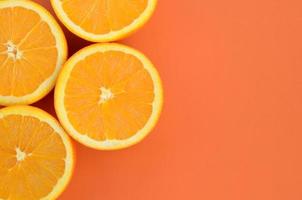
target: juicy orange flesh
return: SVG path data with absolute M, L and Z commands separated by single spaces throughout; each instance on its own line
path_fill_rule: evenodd
M 143 128 L 151 115 L 152 111 L 152 104 L 154 97 L 154 90 L 153 81 L 141 62 L 134 56 L 122 52 L 114 51 L 108 51 L 106 52 L 99 52 L 89 56 L 79 62 L 74 66 L 66 86 L 64 102 L 68 117 L 72 125 L 79 133 L 84 134 L 96 140 L 117 139 L 121 140 L 131 137 L 138 131 Z M 112 93 L 112 98 L 102 101 L 102 96 L 104 91 L 101 88 L 108 90 Z
M 33 11 L 20 7 L 14 7 L 10 8 L 4 8 L 0 9 L 0 90 L 0 95 L 3 96 L 18 96 L 17 97 L 32 93 L 39 87 L 41 83 L 51 76 L 55 69 L 58 55 L 55 38 L 51 32 L 50 28 L 46 22 L 42 21 L 39 15 Z M 20 56 L 16 59 L 8 54 L 8 48 L 13 46 L 18 50 L 12 51 L 13 55 L 17 55 L 18 51 Z
M 129 25 L 143 13 L 147 6 L 149 0 L 84 0 L 75 0 L 71 1 L 67 0 L 62 0 L 62 6 L 65 12 L 70 19 L 76 24 L 86 31 L 96 34 L 103 34 L 119 30 Z
M 48 124 L 33 117 L 16 115 L 9 115 L 0 119 L 0 199 L 10 199 L 14 200 L 25 199 L 39 199 L 51 192 L 58 180 L 64 173 L 66 152 L 65 147 L 60 137 Z M 17 148 L 26 155 L 23 160 L 18 160 L 17 157 L 16 148 Z

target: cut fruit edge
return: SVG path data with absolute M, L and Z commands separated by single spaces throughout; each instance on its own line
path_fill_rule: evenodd
M 65 26 L 70 31 L 76 35 L 88 41 L 93 42 L 111 42 L 119 40 L 125 38 L 135 32 L 143 26 L 151 17 L 155 10 L 157 4 L 157 0 L 148 0 L 148 4 L 146 8 L 139 17 L 130 24 L 121 29 L 117 31 L 112 31 L 108 33 L 104 34 L 95 34 L 86 31 L 71 20 L 65 12 L 61 5 L 62 4 L 60 0 L 51 0 L 51 3 L 54 10 L 56 14 L 60 20 Z
M 64 34 L 61 28 L 57 22 L 51 14 L 43 7 L 38 4 L 31 1 L 25 0 L 12 0 L 8 1 L 0 1 L 0 9 L 4 8 L 19 7 L 25 8 L 33 11 L 37 13 L 41 18 L 44 21 L 49 25 L 51 31 L 55 38 L 58 54 L 57 64 L 56 65 L 55 70 L 51 76 L 43 82 L 40 85 L 35 91 L 30 94 L 25 95 L 20 97 L 12 96 L 0 96 L 0 104 L 6 106 L 18 104 L 31 104 L 38 101 L 44 97 L 54 88 L 57 77 L 62 66 L 67 59 L 68 53 L 67 42 Z
M 102 44 L 94 44 L 84 48 L 79 51 L 75 54 L 67 61 L 59 75 L 57 83 L 55 90 L 55 109 L 58 117 L 62 125 L 69 134 L 76 140 L 80 143 L 95 149 L 102 150 L 113 150 L 122 149 L 133 145 L 138 143 L 148 135 L 153 129 L 157 123 L 159 119 L 163 106 L 163 89 L 161 80 L 159 75 L 157 71 L 149 59 L 145 55 L 138 51 L 130 47 L 123 45 L 115 43 L 106 43 Z M 84 59 L 88 56 L 98 52 L 105 52 L 107 51 L 120 51 L 124 53 L 132 55 L 136 57 L 142 62 L 144 67 L 149 73 L 153 81 L 154 87 L 154 94 L 153 108 L 152 113 L 149 119 L 146 123 L 145 126 L 132 136 L 126 139 L 122 140 L 112 140 L 98 141 L 86 135 L 79 133 L 73 126 L 68 119 L 67 112 L 64 105 L 65 89 L 68 79 L 72 71 L 74 66 L 80 61 Z
M 36 118 L 43 122 L 47 123 L 61 138 L 64 145 L 66 149 L 65 168 L 63 176 L 59 179 L 57 183 L 49 194 L 41 199 L 42 200 L 57 199 L 55 198 L 59 197 L 66 188 L 70 181 L 74 170 L 75 162 L 75 154 L 72 142 L 71 141 L 67 134 L 56 119 L 51 115 L 44 111 L 38 108 L 30 106 L 25 106 L 19 105 L 17 106 L 13 106 L 7 107 L 0 109 L 0 119 L 6 116 L 11 115 L 15 115 L 28 116 Z

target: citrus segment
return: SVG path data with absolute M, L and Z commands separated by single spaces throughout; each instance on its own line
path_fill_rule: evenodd
M 0 1 L 0 86 L 0 104 L 4 105 L 21 104 L 30 104 L 44 97 L 53 87 L 58 73 L 67 56 L 67 47 L 65 38 L 62 31 L 59 26 L 47 10 L 37 4 L 30 1 L 15 0 L 5 1 Z
M 55 92 L 55 105 L 58 116 L 63 125 L 70 134 L 80 142 L 88 146 L 99 149 L 117 149 L 129 146 L 136 143 L 148 134 L 157 121 L 161 110 L 162 102 L 162 88 L 159 76 L 152 64 L 144 55 L 133 49 L 120 44 L 96 44 L 83 49 L 70 58 L 64 67 L 59 77 Z
M 96 42 L 105 42 L 120 39 L 142 26 L 149 18 L 152 14 L 155 8 L 157 0 L 109 0 L 111 1 L 103 0 L 88 0 L 84 1 L 80 0 L 75 0 L 71 1 L 67 0 L 51 0 L 52 4 L 56 13 L 60 19 L 72 32 L 85 39 Z
M 22 200 L 33 199 L 53 199 L 59 195 L 64 189 L 69 181 L 73 170 L 73 153 L 72 146 L 67 136 L 54 118 L 40 109 L 27 106 L 17 106 L 4 108 L 0 110 L 0 174 L 0 199 Z

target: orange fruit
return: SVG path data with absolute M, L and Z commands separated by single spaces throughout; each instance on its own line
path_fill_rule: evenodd
M 96 149 L 107 150 L 124 148 L 132 145 L 142 140 L 151 130 L 155 125 L 159 117 L 162 108 L 163 98 L 161 81 L 157 71 L 149 60 L 142 53 L 121 44 L 95 44 L 87 47 L 79 51 L 68 60 L 64 66 L 59 76 L 55 91 L 55 104 L 56 112 L 61 123 L 72 137 L 81 143 L 85 145 Z
M 13 106 L 0 109 L 0 199 L 20 200 L 51 199 L 55 199 L 65 189 L 72 175 L 74 164 L 73 150 L 72 145 L 67 135 L 56 120 L 49 114 L 37 108 L 26 106 Z
M 70 1 L 58 0 L 51 0 L 52 5 L 58 17 L 67 28 L 72 32 L 82 38 L 94 42 L 106 42 L 118 40 L 127 36 L 141 27 L 146 23 L 153 13 L 157 4 L 157 0 L 84 0 L 74 0 Z
M 58 73 L 62 65 L 66 61 L 67 55 L 67 46 L 65 37 L 61 29 L 55 20 L 46 9 L 39 5 L 30 1 L 22 0 L 2 0 L 0 3 L 0 105 L 26 104 L 30 104 L 39 100 L 45 96 L 54 86 Z

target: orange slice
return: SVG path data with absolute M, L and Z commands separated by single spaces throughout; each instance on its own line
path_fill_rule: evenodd
M 1 109 L 0 114 L 0 199 L 20 200 L 55 199 L 66 187 L 71 177 L 73 170 L 74 162 L 72 145 L 67 135 L 56 120 L 49 114 L 37 108 L 26 106 L 14 106 Z
M 69 30 L 80 37 L 93 42 L 106 42 L 118 40 L 127 36 L 144 25 L 151 16 L 156 6 L 157 0 L 84 0 L 51 0 L 52 5 L 58 17 Z
M 4 0 L 0 2 L 0 105 L 26 104 L 30 104 L 39 100 L 45 96 L 54 86 L 57 75 L 62 65 L 66 61 L 67 53 L 67 46 L 64 34 L 57 23 L 47 10 L 37 4 L 30 1 L 18 0 Z
M 124 148 L 132 145 L 142 140 L 151 130 L 155 125 L 159 117 L 161 111 L 163 100 L 161 80 L 156 70 L 148 59 L 141 53 L 129 47 L 118 44 L 95 44 L 81 50 L 71 57 L 67 62 L 60 73 L 55 91 L 55 106 L 57 114 L 62 124 L 70 135 L 84 145 L 97 149 L 107 150 Z

